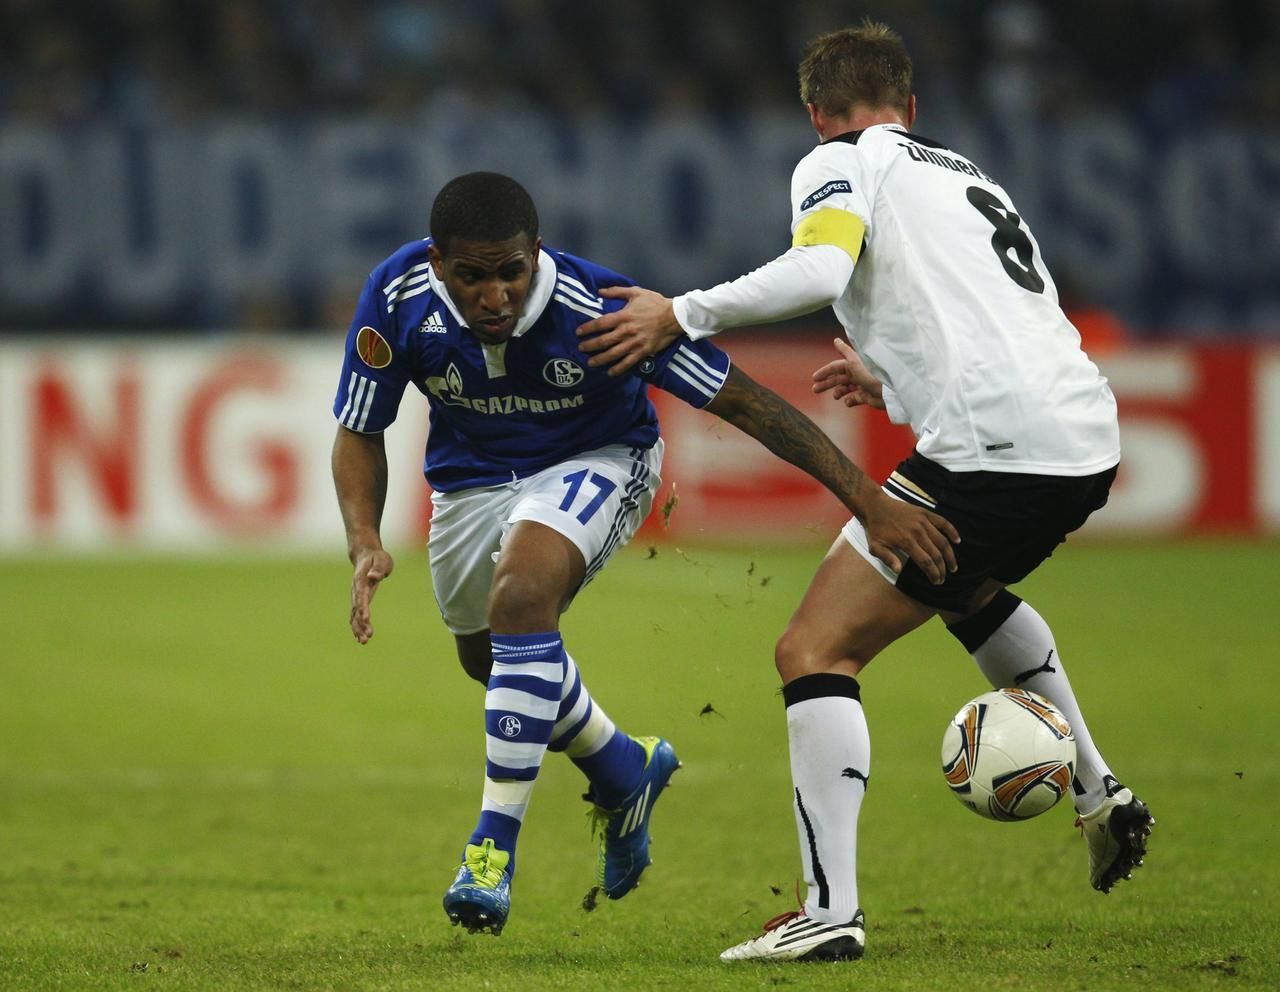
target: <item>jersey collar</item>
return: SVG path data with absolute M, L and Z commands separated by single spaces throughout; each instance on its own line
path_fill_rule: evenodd
M 556 283 L 558 270 L 552 257 L 544 249 L 539 249 L 538 268 L 526 299 L 524 310 L 512 334 L 513 338 L 522 336 L 542 315 L 551 299 Z M 437 278 L 434 268 L 430 267 L 428 271 L 432 291 L 443 301 L 458 324 L 464 327 L 468 327 L 442 281 Z
M 866 128 L 841 133 L 825 139 L 819 143 L 824 145 L 836 142 L 852 144 L 856 145 L 863 134 L 874 128 L 888 128 L 904 134 L 910 134 L 904 126 L 895 122 L 886 122 L 886 123 L 870 125 Z

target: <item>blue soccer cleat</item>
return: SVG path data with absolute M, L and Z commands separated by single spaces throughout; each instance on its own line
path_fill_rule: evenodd
M 639 783 L 617 808 L 609 809 L 596 805 L 591 814 L 594 832 L 599 832 L 597 883 L 609 899 L 620 899 L 636 887 L 643 872 L 652 863 L 649 854 L 649 823 L 654 805 L 680 763 L 672 747 L 667 741 L 657 737 L 632 738 L 645 749 L 646 763 Z
M 481 845 L 468 844 L 465 849 L 463 862 L 453 883 L 445 894 L 443 901 L 444 910 L 454 925 L 461 925 L 472 933 L 488 931 L 496 936 L 500 934 L 509 914 L 512 876 L 508 868 L 510 857 L 508 852 L 497 849 L 492 839 L 485 838 Z

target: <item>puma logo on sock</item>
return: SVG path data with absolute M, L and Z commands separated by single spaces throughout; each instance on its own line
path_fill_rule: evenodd
M 1019 686 L 1037 675 L 1043 673 L 1048 674 L 1052 674 L 1057 670 L 1050 665 L 1054 652 L 1051 648 L 1045 662 L 1039 667 L 1026 671 L 1014 677 L 1014 685 Z

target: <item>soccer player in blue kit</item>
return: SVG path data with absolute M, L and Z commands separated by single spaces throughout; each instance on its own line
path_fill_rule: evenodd
M 681 337 L 621 378 L 586 366 L 576 336 L 578 326 L 621 305 L 601 298 L 599 289 L 633 283 L 598 265 L 542 245 L 534 202 L 517 181 L 482 171 L 458 177 L 441 188 L 431 210 L 430 238 L 406 244 L 372 271 L 351 325 L 334 411 L 339 423 L 331 461 L 353 568 L 350 626 L 360 644 L 372 637 L 370 600 L 394 566 L 378 535 L 388 470 L 382 437 L 411 381 L 431 406 L 424 474 L 434 493 L 428 552 L 435 596 L 465 672 L 485 685 L 486 766 L 481 812 L 443 904 L 448 917 L 471 931 L 500 932 L 508 917 L 518 835 L 545 751 L 564 751 L 586 775 L 600 833 L 596 876 L 606 896 L 619 899 L 633 889 L 649 862 L 649 824 L 653 807 L 679 763 L 671 744 L 658 737 L 632 737 L 620 731 L 591 697 L 558 629 L 560 614 L 647 517 L 659 484 L 663 443 L 646 387 L 651 383 L 726 420 L 823 483 L 861 519 L 891 565 L 899 565 L 891 549 L 902 549 L 937 582 L 954 564 L 951 524 L 927 510 L 887 498 L 805 415 L 747 377 L 714 345 Z

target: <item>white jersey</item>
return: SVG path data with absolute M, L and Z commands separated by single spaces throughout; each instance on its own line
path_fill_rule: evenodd
M 842 212 L 860 219 L 864 238 L 850 281 L 833 306 L 841 325 L 870 370 L 885 384 L 886 405 L 895 420 L 910 422 L 920 454 L 953 471 L 981 470 L 1073 476 L 1096 473 L 1117 464 L 1120 454 L 1115 400 L 1105 380 L 1080 347 L 1079 334 L 1064 315 L 1034 237 L 999 184 L 962 156 L 896 125 L 878 125 L 822 143 L 799 162 L 792 177 L 793 233 L 839 226 Z

